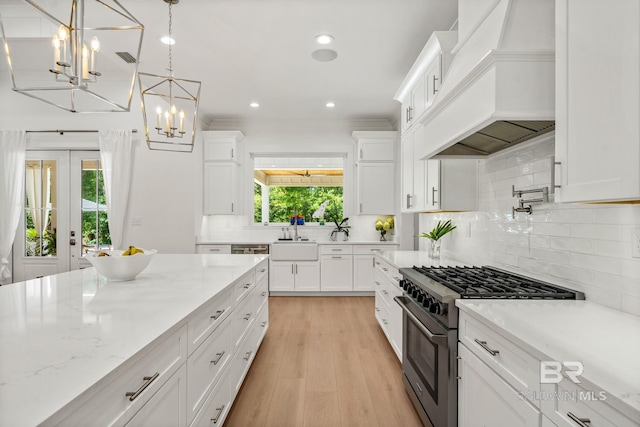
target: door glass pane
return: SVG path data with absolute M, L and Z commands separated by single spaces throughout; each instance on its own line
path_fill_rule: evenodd
M 111 242 L 108 224 L 106 200 L 100 160 L 82 160 L 82 208 L 82 254 L 86 253 L 90 250 L 111 249 Z
M 29 257 L 48 256 L 56 256 L 57 241 L 56 237 L 57 219 L 57 196 L 56 187 L 57 165 L 55 160 L 27 160 L 25 174 L 25 256 Z

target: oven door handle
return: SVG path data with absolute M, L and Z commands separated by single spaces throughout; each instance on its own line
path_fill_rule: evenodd
M 393 298 L 400 306 L 403 310 L 410 318 L 420 330 L 420 331 L 424 333 L 430 341 L 437 345 L 447 347 L 447 335 L 442 335 L 434 334 L 426 328 L 414 314 L 408 309 L 406 305 L 401 298 L 397 296 Z

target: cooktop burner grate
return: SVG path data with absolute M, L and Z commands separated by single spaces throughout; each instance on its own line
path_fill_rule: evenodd
M 413 266 L 414 270 L 459 293 L 462 298 L 503 298 L 526 299 L 584 299 L 584 294 L 559 286 L 491 267 L 419 267 Z

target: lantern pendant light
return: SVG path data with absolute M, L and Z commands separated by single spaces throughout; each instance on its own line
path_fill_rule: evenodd
M 145 135 L 148 147 L 152 150 L 187 152 L 192 152 L 195 138 L 201 82 L 192 80 L 174 78 L 172 58 L 172 42 L 169 42 L 169 62 L 168 75 L 164 76 L 139 72 L 138 74 L 141 94 Z M 172 8 L 180 0 L 163 0 L 169 7 L 169 37 L 172 38 Z
M 144 26 L 116 0 L 24 0 L 24 5 L 14 5 L 7 17 L 0 17 L 0 34 L 2 38 L 13 90 L 23 94 L 71 112 L 129 112 L 132 97 L 144 30 Z

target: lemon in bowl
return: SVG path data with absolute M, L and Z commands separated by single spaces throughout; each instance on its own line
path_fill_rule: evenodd
M 106 277 L 108 281 L 127 281 L 134 280 L 148 265 L 157 250 L 153 249 L 134 248 L 134 252 L 130 246 L 126 251 L 120 250 L 104 250 L 97 252 L 91 252 L 83 256 L 96 268 L 100 275 Z

